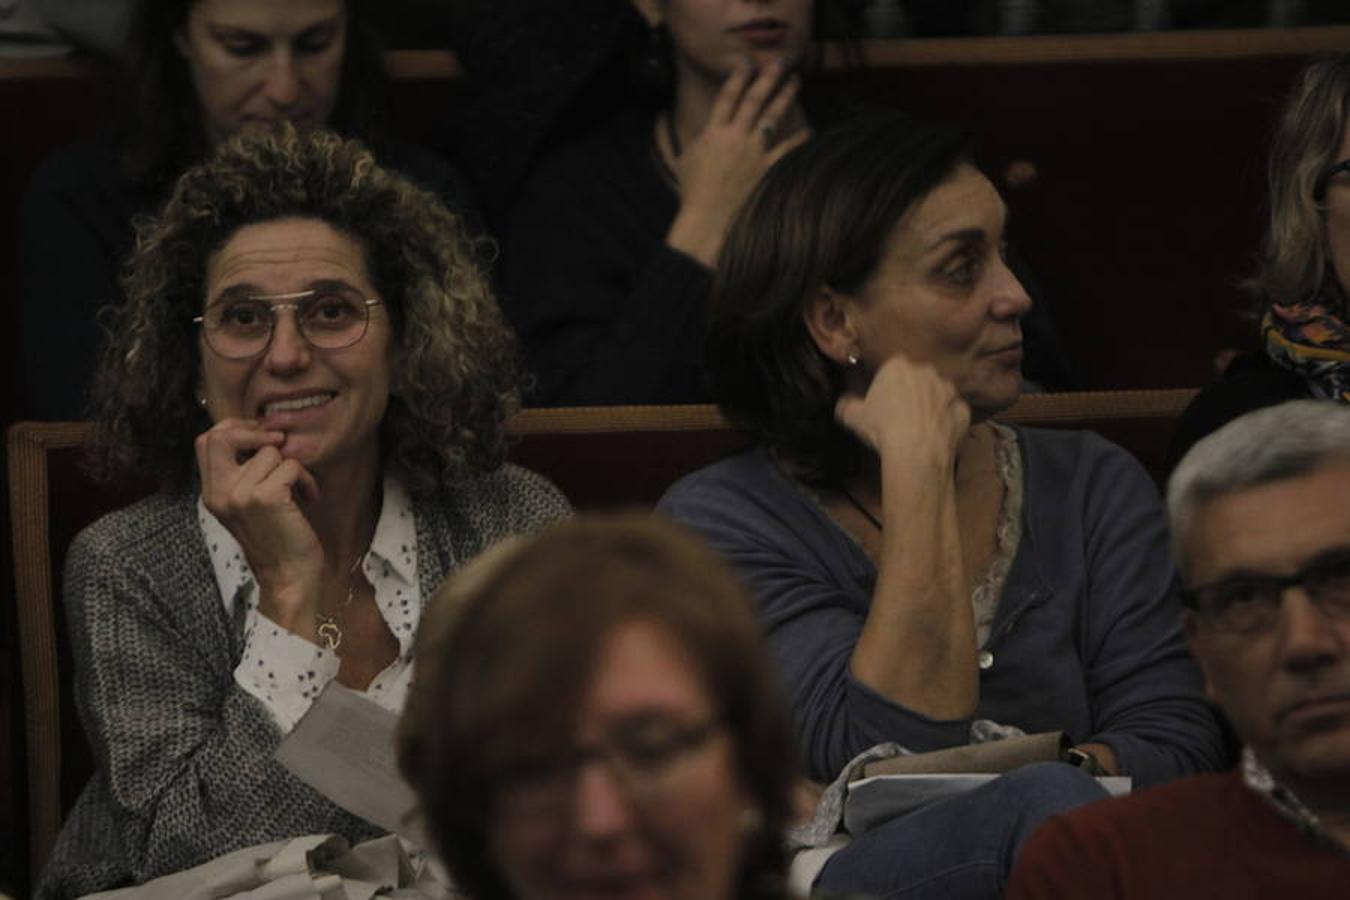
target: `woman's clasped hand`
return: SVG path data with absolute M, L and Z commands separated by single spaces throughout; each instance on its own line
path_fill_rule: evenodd
M 931 364 L 917 364 L 902 355 L 895 355 L 883 363 L 863 394 L 842 393 L 835 405 L 836 420 L 882 458 L 901 457 L 917 467 L 926 462 L 930 470 L 915 474 L 950 476 L 961 446 L 967 438 L 971 420 L 970 408 L 949 380 L 943 378 Z
M 299 461 L 281 455 L 286 432 L 264 430 L 257 420 L 224 419 L 198 437 L 196 445 L 204 505 L 236 537 L 261 588 L 260 610 L 283 627 L 317 641 L 317 582 L 323 573 L 324 550 L 303 509 L 305 503 L 317 503 L 321 497 L 318 483 Z

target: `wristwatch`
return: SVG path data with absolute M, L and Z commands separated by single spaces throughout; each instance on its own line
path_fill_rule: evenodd
M 1105 771 L 1095 756 L 1089 752 L 1073 747 L 1063 750 L 1062 761 L 1083 770 L 1087 774 L 1096 777 L 1106 775 Z

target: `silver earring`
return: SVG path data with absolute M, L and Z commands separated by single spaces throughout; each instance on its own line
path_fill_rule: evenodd
M 851 353 L 846 356 L 847 363 L 851 367 L 855 367 L 859 365 L 859 358 Z
M 207 409 L 207 399 L 204 394 L 197 397 L 197 402 L 202 409 Z

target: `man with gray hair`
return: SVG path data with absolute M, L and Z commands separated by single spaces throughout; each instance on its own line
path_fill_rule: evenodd
M 1350 897 L 1350 406 L 1304 399 L 1253 412 L 1230 423 L 1191 448 L 1169 480 L 1168 500 L 1175 548 L 1184 583 L 1184 626 L 1188 641 L 1204 673 L 1209 696 L 1223 709 L 1244 746 L 1241 764 L 1230 773 L 1200 775 L 1054 817 L 1027 843 L 1014 874 L 1008 898 L 1265 897 Z

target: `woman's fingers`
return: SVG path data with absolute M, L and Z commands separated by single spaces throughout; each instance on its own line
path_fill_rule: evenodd
M 309 503 L 317 502 L 320 498 L 320 489 L 317 481 L 311 473 L 296 461 L 290 460 L 298 470 L 298 474 L 292 484 L 292 490 L 299 500 Z
M 710 114 L 709 122 L 720 124 L 730 122 L 736 114 L 747 86 L 757 72 L 751 60 L 745 60 L 736 67 L 723 83 L 714 101 Z
M 861 414 L 865 398 L 852 393 L 844 393 L 837 399 L 834 412 L 836 421 L 861 438 L 859 418 Z
M 969 428 L 970 410 L 954 386 L 930 365 L 914 363 L 898 353 L 885 362 L 876 372 L 864 395 L 844 394 L 837 400 L 835 410 L 836 420 L 871 448 L 883 453 L 889 448 L 897 452 L 915 452 L 926 441 L 937 441 L 944 452 L 953 451 Z
M 209 454 L 212 461 L 219 460 L 238 464 L 242 455 L 250 454 L 263 446 L 280 446 L 285 440 L 284 432 L 261 429 L 257 420 L 224 419 L 197 437 L 195 444 L 201 461 L 202 450 Z
M 229 487 L 229 499 L 234 505 L 242 507 L 260 502 L 267 502 L 276 499 L 259 493 L 259 488 L 284 461 L 279 450 L 271 446 L 264 446 L 254 453 L 231 473 L 233 477 Z
M 810 129 L 803 128 L 791 136 L 779 141 L 773 148 L 768 157 L 770 166 L 783 156 L 810 139 L 812 135 Z
M 672 165 L 679 185 L 680 207 L 667 235 L 667 244 L 713 268 L 731 220 L 773 160 L 805 139 L 797 136 L 796 80 L 784 82 L 785 66 L 777 63 L 756 71 L 749 62 L 739 66 L 724 83 L 715 101 L 713 112 L 704 128 L 685 146 Z M 787 122 L 794 136 L 787 141 L 775 141 Z
M 262 430 L 254 420 L 224 419 L 196 438 L 194 445 L 204 497 L 208 502 L 219 495 L 237 480 L 240 470 L 255 458 L 261 449 L 278 447 L 286 440 L 283 432 Z
M 315 598 L 323 563 L 323 550 L 303 507 L 307 502 L 318 498 L 320 486 L 300 462 L 283 456 L 280 448 L 286 438 L 283 432 L 264 430 L 253 420 L 223 420 L 196 439 L 195 450 L 201 476 L 203 503 L 236 539 L 260 588 L 259 609 L 277 624 L 311 638 Z
M 248 495 L 250 499 L 259 498 L 269 505 L 274 504 L 289 506 L 302 499 L 316 498 L 319 490 L 316 480 L 300 463 L 292 459 L 285 459 L 278 455 L 274 464 L 264 472 L 260 469 L 261 477 L 250 487 Z
M 788 70 L 784 62 L 780 61 L 759 69 L 754 78 L 745 89 L 744 93 L 736 107 L 731 123 L 748 132 L 752 131 L 760 125 L 763 118 L 770 127 L 778 121 L 765 115 L 774 98 L 790 83 L 791 79 L 784 80 Z
M 283 457 L 279 448 L 285 441 L 284 432 L 263 430 L 252 420 L 223 420 L 196 439 L 195 446 L 201 478 L 203 500 L 208 509 L 223 521 L 239 523 L 239 519 L 293 506 L 297 501 L 317 499 L 319 491 L 317 481 L 301 464 Z
M 754 123 L 754 127 L 765 137 L 780 140 L 787 137 L 788 117 L 798 99 L 801 83 L 800 79 L 796 74 L 792 74 L 782 81 L 779 86 L 761 109 Z M 766 140 L 766 147 L 773 146 L 774 140 Z

